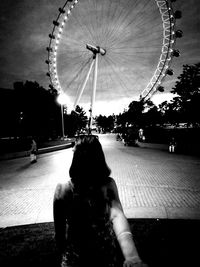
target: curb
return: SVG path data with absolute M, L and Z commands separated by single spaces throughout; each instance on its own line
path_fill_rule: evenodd
M 64 149 L 69 148 L 73 146 L 73 142 L 71 142 L 67 144 L 60 145 L 49 147 L 42 148 L 38 149 L 38 154 L 48 153 L 51 152 Z M 0 156 L 0 160 L 5 160 L 14 159 L 18 158 L 25 157 L 29 156 L 31 154 L 27 151 L 20 151 L 22 152 L 17 152 L 9 153 L 1 155 Z
M 152 143 L 138 142 L 136 143 L 140 146 L 138 147 L 146 148 L 159 149 L 164 150 L 168 150 L 168 145 L 166 144 Z

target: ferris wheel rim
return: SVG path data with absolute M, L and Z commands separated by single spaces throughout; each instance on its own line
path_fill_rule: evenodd
M 163 25 L 163 44 L 161 49 L 161 53 L 159 59 L 156 69 L 148 84 L 142 92 L 140 96 L 141 99 L 149 98 L 156 92 L 158 87 L 161 83 L 167 74 L 166 72 L 169 68 L 171 64 L 173 56 L 172 55 L 174 50 L 176 38 L 175 31 L 175 18 L 173 9 L 172 4 L 170 0 L 165 0 L 161 1 L 157 0 L 154 0 L 156 3 L 159 9 Z M 62 88 L 59 81 L 57 70 L 57 51 L 60 37 L 62 34 L 63 29 L 70 15 L 72 10 L 80 0 L 67 0 L 61 8 L 59 8 L 59 14 L 54 22 L 53 30 L 49 36 L 50 38 L 49 45 L 47 49 L 48 53 L 48 61 L 47 59 L 48 67 L 48 72 L 50 80 L 51 86 L 56 89 L 58 93 L 62 93 Z M 57 26 L 62 25 L 59 27 Z
M 162 81 L 163 81 L 167 74 L 167 70 L 170 66 L 172 61 L 174 48 L 175 48 L 176 35 L 175 34 L 175 21 L 176 21 L 171 1 L 166 0 L 164 1 L 155 0 L 157 3 L 161 16 L 163 24 L 163 43 L 160 57 L 158 62 L 157 67 L 151 79 L 144 90 L 142 92 L 140 96 L 140 99 L 145 99 L 149 98 L 157 91 L 157 87 L 160 86 Z
M 62 92 L 60 84 L 58 77 L 56 63 L 56 58 L 58 45 L 54 46 L 52 44 L 54 39 L 58 42 L 60 38 L 60 36 L 63 30 L 65 23 L 69 16 L 71 12 L 71 11 L 78 2 L 80 0 L 66 0 L 62 8 L 59 8 L 59 13 L 57 17 L 53 22 L 54 25 L 51 34 L 49 34 L 50 39 L 49 44 L 48 48 L 47 46 L 48 55 L 48 59 L 46 62 L 48 65 L 48 75 L 50 79 L 51 86 L 56 89 L 58 93 L 61 93 Z M 61 19 L 66 12 L 65 9 L 68 3 L 72 3 L 73 1 L 73 3 L 67 11 L 67 15 L 65 15 L 64 19 L 62 22 L 61 26 L 58 31 L 60 35 L 56 36 L 54 34 L 59 24 L 60 17 Z

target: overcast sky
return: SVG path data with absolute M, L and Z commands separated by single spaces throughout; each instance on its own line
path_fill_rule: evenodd
M 86 42 L 95 45 L 99 45 L 107 49 L 107 54 L 99 59 L 99 67 L 95 108 L 97 113 L 99 112 L 108 114 L 113 112 L 118 113 L 124 109 L 132 100 L 137 99 L 151 77 L 157 65 L 161 49 L 162 39 L 162 25 L 158 10 L 154 0 L 117 0 L 94 0 L 80 0 L 74 9 L 64 29 L 58 52 L 58 74 L 61 85 L 72 102 L 87 71 L 87 66 L 83 67 L 91 52 L 85 49 Z M 48 88 L 49 80 L 46 75 L 47 69 L 45 62 L 47 55 L 46 47 L 49 43 L 48 35 L 53 29 L 52 21 L 56 19 L 58 12 L 58 8 L 64 6 L 65 0 L 0 0 L 0 7 L 1 12 L 0 19 L 0 88 L 13 88 L 14 81 L 37 81 L 41 86 Z M 165 79 L 164 85 L 168 93 L 182 70 L 183 64 L 192 64 L 200 62 L 200 0 L 178 0 L 173 4 L 174 10 L 181 9 L 183 17 L 176 22 L 176 27 L 184 32 L 183 38 L 176 40 L 176 48 L 180 50 L 182 56 L 173 59 L 171 66 L 174 70 L 174 75 Z M 91 91 L 91 78 L 82 96 L 80 104 L 89 103 Z M 103 6 L 99 12 L 104 19 L 94 17 L 93 11 L 99 2 Z M 80 68 L 84 69 L 75 79 L 76 73 Z M 165 100 L 167 94 L 163 94 L 159 100 Z M 123 28 L 124 24 L 129 25 L 126 32 Z M 90 36 L 88 32 L 93 30 L 94 34 Z M 116 29 L 111 32 L 109 28 Z

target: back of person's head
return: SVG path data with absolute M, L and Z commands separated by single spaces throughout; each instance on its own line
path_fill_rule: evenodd
M 83 136 L 77 137 L 77 141 L 75 145 L 74 153 L 71 166 L 69 172 L 71 179 L 73 183 L 85 184 L 97 184 L 102 182 L 106 178 L 110 175 L 111 171 L 106 163 L 104 153 L 101 145 L 99 141 L 97 136 L 91 135 L 87 135 Z

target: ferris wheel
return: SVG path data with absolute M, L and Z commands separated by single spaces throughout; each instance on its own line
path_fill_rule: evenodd
M 176 19 L 181 18 L 181 11 L 173 11 L 172 1 L 144 0 L 67 0 L 59 10 L 58 16 L 53 22 L 53 27 L 52 31 L 49 35 L 48 58 L 45 62 L 49 65 L 47 74 L 50 78 L 50 87 L 55 89 L 60 93 L 64 92 L 74 100 L 74 108 L 78 105 L 80 100 L 91 102 L 90 109 L 90 117 L 92 118 L 93 109 L 95 98 L 99 99 L 108 100 L 111 92 L 115 92 L 116 96 L 119 100 L 125 96 L 132 97 L 135 93 L 142 99 L 149 99 L 160 87 L 161 83 L 167 75 L 172 75 L 173 71 L 170 67 L 173 57 L 178 57 L 181 53 L 175 48 L 176 38 L 182 37 L 182 31 L 176 29 Z M 88 98 L 88 92 L 91 92 L 90 97 L 90 101 Z

